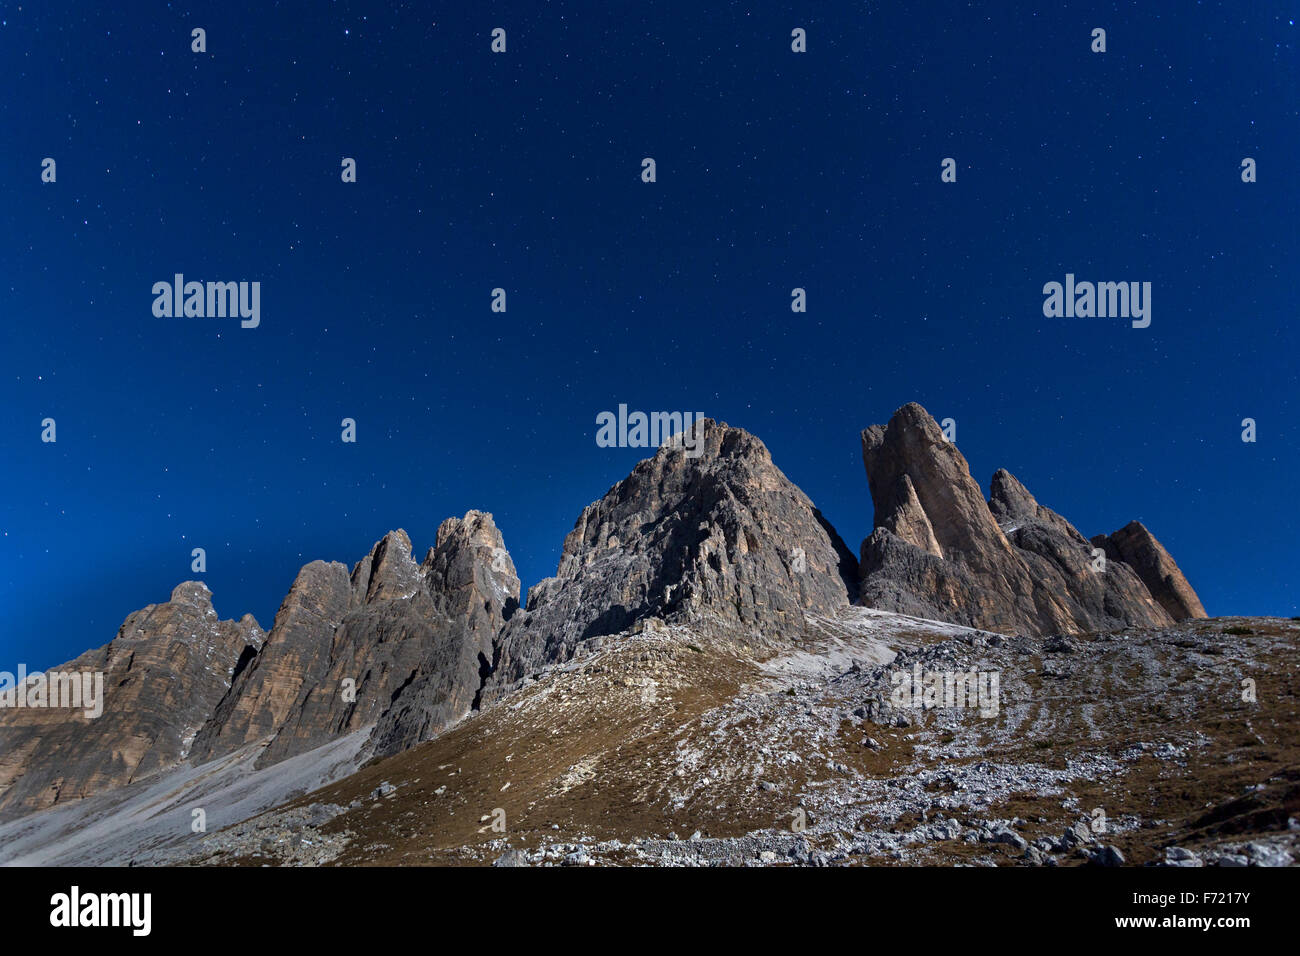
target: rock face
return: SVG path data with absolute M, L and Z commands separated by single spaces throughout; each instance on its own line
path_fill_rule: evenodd
M 478 706 L 480 689 L 496 663 L 494 643 L 503 626 L 519 607 L 520 581 L 491 515 L 472 511 L 462 519 L 449 518 L 439 529 L 436 543 L 421 568 L 433 604 L 434 627 L 406 687 L 380 718 L 372 736 L 374 754 L 382 756 L 398 752 L 428 739 Z
M 350 608 L 353 592 L 345 566 L 316 560 L 302 568 L 282 604 L 265 645 L 238 677 L 196 738 L 192 756 L 199 763 L 273 734 L 282 726 L 302 689 L 320 683 L 328 668 L 331 637 Z
M 500 668 L 487 689 L 485 700 L 498 698 L 509 685 L 546 664 L 566 661 L 581 642 L 622 631 L 645 618 L 718 625 L 744 633 L 760 644 L 802 631 L 806 614 L 829 614 L 851 603 L 857 562 L 809 499 L 774 465 L 763 442 L 742 430 L 703 418 L 697 425 L 698 457 L 688 457 L 678 435 L 582 512 L 564 544 L 557 574 L 530 588 L 527 607 L 510 621 L 500 643 Z
M 308 640 L 321 656 L 319 677 L 301 685 L 258 766 L 264 766 L 306 751 L 374 722 L 409 681 L 434 630 L 434 602 L 422 582 L 419 564 L 412 558 L 410 538 L 399 529 L 386 534 L 354 568 L 350 578 L 350 607 L 334 628 L 315 634 Z
M 1112 534 L 1095 536 L 1090 543 L 1104 549 L 1109 559 L 1121 561 L 1132 567 L 1152 595 L 1173 619 L 1205 618 L 1207 614 L 1197 595 L 1170 555 L 1155 537 L 1136 519 Z
M 862 453 L 875 511 L 873 533 L 862 543 L 859 604 L 996 631 L 1037 634 L 1082 632 L 1129 626 L 1164 626 L 1173 622 L 1170 614 L 1123 558 L 1110 556 L 1103 569 L 1092 557 L 1093 546 L 1067 520 L 1042 505 L 1009 473 L 1000 469 L 993 477 L 990 500 L 986 502 L 963 457 L 925 410 L 914 402 L 898 410 L 886 426 L 874 425 L 862 432 Z
M 1109 559 L 1103 564 L 1093 556 L 1093 546 L 1064 517 L 1040 504 L 1010 472 L 1000 469 L 993 475 L 989 508 L 1038 587 L 1061 595 L 1072 621 L 1083 631 L 1107 630 L 1130 625 L 1161 626 L 1173 623 L 1133 569 L 1123 562 Z
M 268 637 L 250 615 L 238 622 L 218 620 L 205 585 L 191 581 L 176 588 L 170 601 L 130 614 L 113 642 L 53 670 L 102 672 L 105 699 L 102 717 L 87 719 L 81 710 L 0 707 L 0 815 L 12 816 L 120 786 L 188 760 L 199 764 L 254 743 L 267 741 L 257 766 L 265 766 L 323 745 L 362 727 L 376 725 L 367 752 L 390 754 L 418 743 L 469 713 L 496 658 L 493 642 L 518 604 L 520 583 L 491 514 L 471 510 L 464 518 L 447 518 L 422 564 L 414 561 L 405 531 L 390 531 L 349 573 L 343 564 L 315 561 L 302 568 L 280 608 Z
M 261 646 L 265 635 L 250 614 L 239 621 L 219 621 L 206 586 L 195 581 L 176 586 L 168 602 L 146 607 L 128 616 L 113 641 L 50 671 L 103 674 L 103 714 L 87 719 L 82 708 L 0 709 L 0 813 L 11 816 L 92 795 L 169 768 L 186 759 L 194 736 Z
M 348 575 L 343 565 L 312 562 L 301 571 L 282 607 L 265 647 L 226 697 L 201 735 L 202 757 L 211 757 L 273 734 L 257 765 L 265 766 L 312 749 L 370 724 L 377 724 L 372 746 L 385 755 L 413 745 L 469 712 L 482 685 L 484 668 L 490 669 L 494 638 L 518 603 L 519 581 L 490 514 L 471 510 L 464 518 L 445 520 L 423 563 L 416 564 L 405 531 L 390 531 Z

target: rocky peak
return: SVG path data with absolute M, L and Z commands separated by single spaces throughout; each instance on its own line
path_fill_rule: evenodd
M 1110 535 L 1098 535 L 1092 539 L 1092 544 L 1104 549 L 1109 559 L 1122 561 L 1133 568 L 1153 596 L 1174 620 L 1207 617 L 1206 612 L 1196 593 L 1168 552 L 1143 524 L 1136 520 Z
M 381 712 L 371 738 L 374 754 L 393 754 L 427 739 L 452 722 L 460 719 L 477 705 L 482 687 L 497 661 L 496 638 L 519 605 L 520 582 L 500 532 L 489 513 L 471 510 L 462 518 L 449 518 L 440 526 L 435 544 L 421 566 L 436 614 L 414 666 L 391 706 Z
M 413 559 L 411 540 L 404 530 L 399 529 L 389 532 L 373 546 L 368 555 L 355 565 L 351 577 L 355 605 L 381 600 L 409 597 L 419 585 L 421 576 L 419 567 Z
M 936 421 L 917 403 L 909 403 L 896 411 L 886 426 L 874 425 L 862 431 L 862 454 L 874 506 L 876 527 L 901 528 L 900 538 L 936 556 L 957 559 L 983 566 L 1009 556 L 1010 546 L 990 512 L 978 484 L 972 478 L 966 461 L 954 444 L 945 439 Z M 927 524 L 938 552 L 927 546 L 923 530 Z
M 992 477 L 989 509 L 1005 535 L 1015 544 L 1022 544 L 1021 539 L 1028 539 L 1029 534 L 1016 535 L 1029 525 L 1045 524 L 1057 533 L 1064 536 L 1080 547 L 1088 546 L 1088 542 L 1069 521 L 1049 508 L 1042 506 L 1021 482 L 1005 469 L 998 469 Z
M 996 520 L 1001 524 L 1018 520 L 1034 519 L 1038 518 L 1039 506 L 1033 495 L 1008 471 L 1000 468 L 994 474 L 991 481 L 989 507 Z
M 0 708 L 0 813 L 10 816 L 93 795 L 175 766 L 188 757 L 192 739 L 226 692 L 240 668 L 263 644 L 265 635 L 250 614 L 239 621 L 219 620 L 212 606 L 211 593 L 201 582 L 185 582 L 174 589 L 168 602 L 148 606 L 127 616 L 113 641 L 49 671 L 78 674 L 83 686 L 102 687 L 102 713 L 88 718 L 84 707 Z
M 580 643 L 617 633 L 648 617 L 702 623 L 736 631 L 762 644 L 801 633 L 807 614 L 830 614 L 850 602 L 857 562 L 808 498 L 773 463 L 767 448 L 753 434 L 704 418 L 695 425 L 690 455 L 679 438 L 670 441 L 582 512 L 565 541 L 556 575 L 530 589 L 526 611 L 512 618 L 501 641 L 502 667 L 488 692 L 489 698 L 538 667 L 570 658 Z
M 203 582 L 195 581 L 185 581 L 173 588 L 168 604 L 184 604 L 204 610 L 212 609 L 212 593 Z
M 1167 611 L 1130 566 L 1118 557 L 1099 570 L 1092 557 L 1092 545 L 1064 518 L 1044 506 L 1010 473 L 1000 468 L 993 476 L 990 499 L 986 502 L 960 451 L 944 438 L 938 425 L 921 406 L 914 403 L 898 408 L 887 425 L 873 425 L 862 432 L 863 459 L 874 504 L 875 530 L 862 544 L 860 604 L 997 631 L 1037 633 L 1071 633 L 1134 625 L 1162 626 L 1171 622 Z
M 519 580 L 491 514 L 472 510 L 462 518 L 447 518 L 422 563 L 413 561 L 411 540 L 404 530 L 389 531 L 349 573 L 343 564 L 314 561 L 303 568 L 289 591 L 264 649 L 241 674 L 196 741 L 196 755 L 206 759 L 269 737 L 258 765 L 273 763 L 314 748 L 360 728 L 376 723 L 376 747 L 390 753 L 419 741 L 471 710 L 494 656 L 493 640 L 518 604 Z
M 490 606 L 491 612 L 505 619 L 518 607 L 521 584 L 512 560 L 490 513 L 472 510 L 462 518 L 447 518 L 438 529 L 435 546 L 430 549 L 421 567 L 430 593 L 453 596 L 473 593 L 475 601 L 480 595 Z
M 355 593 L 356 574 L 351 582 L 344 564 L 316 560 L 301 568 L 279 609 L 270 634 L 260 652 L 244 667 L 195 739 L 193 751 L 196 760 L 201 761 L 231 751 L 276 732 L 284 722 L 303 687 L 313 685 L 322 679 L 328 667 L 331 637 L 349 609 Z

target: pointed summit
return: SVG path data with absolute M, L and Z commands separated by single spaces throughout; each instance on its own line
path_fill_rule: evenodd
M 1005 469 L 999 468 L 992 477 L 989 507 L 995 518 L 1000 524 L 1021 519 L 1038 518 L 1039 506 L 1035 498 L 1018 479 Z
M 1015 543 L 1016 539 L 1012 537 L 1015 531 L 1029 524 L 1040 523 L 1048 526 L 1081 547 L 1089 545 L 1086 538 L 1066 519 L 1049 508 L 1042 506 L 1021 482 L 1006 469 L 999 469 L 993 474 L 989 504 L 990 511 L 1007 537 Z
M 373 546 L 369 554 L 354 567 L 351 577 L 355 605 L 393 598 L 409 597 L 418 585 L 420 577 L 419 567 L 413 559 L 411 539 L 403 529 L 389 532 Z
M 328 663 L 320 679 L 304 684 L 259 764 L 277 762 L 376 723 L 371 742 L 386 754 L 407 747 L 469 712 L 481 685 L 481 658 L 492 659 L 494 638 L 518 600 L 518 580 L 490 513 L 471 511 L 462 519 L 450 518 L 440 526 L 436 544 L 419 566 L 412 560 L 410 538 L 402 531 L 389 532 L 354 569 L 352 576 L 353 606 L 321 644 L 328 649 Z
M 379 723 L 372 742 L 387 754 L 418 742 L 470 711 L 482 684 L 482 672 L 494 659 L 493 640 L 518 604 L 519 581 L 500 534 L 488 512 L 470 511 L 462 518 L 448 518 L 438 529 L 436 542 L 421 563 L 414 562 L 410 537 L 403 530 L 388 531 L 349 572 L 341 563 L 311 562 L 298 573 L 262 651 L 243 669 L 195 741 L 195 759 L 209 759 L 254 742 L 270 739 L 257 764 L 263 767 L 330 742 L 343 735 Z
M 863 459 L 875 510 L 875 531 L 862 543 L 860 604 L 1002 632 L 1071 633 L 1126 626 L 1164 626 L 1172 623 L 1171 616 L 1124 559 L 1095 563 L 1092 545 L 1064 517 L 1041 505 L 1022 483 L 1003 468 L 994 473 L 989 501 L 985 501 L 960 451 L 945 439 L 936 421 L 919 405 L 911 403 L 897 410 L 886 426 L 873 425 L 862 432 Z
M 501 535 L 489 513 L 471 510 L 462 518 L 449 518 L 439 527 L 437 542 L 421 566 L 436 612 L 435 626 L 424 644 L 420 658 L 394 702 L 380 715 L 371 739 L 375 755 L 394 754 L 423 741 L 464 716 L 477 704 L 482 685 L 496 663 L 495 641 L 505 623 L 519 606 L 520 583 Z
M 1112 560 L 1120 560 L 1131 566 L 1155 598 L 1175 620 L 1208 617 L 1206 612 L 1196 593 L 1168 552 L 1140 521 L 1134 521 L 1110 535 L 1097 535 L 1092 542 L 1095 546 L 1103 548 Z
M 852 555 L 809 499 L 775 466 L 765 445 L 748 432 L 703 418 L 697 423 L 690 455 L 680 441 L 670 441 L 582 512 L 565 541 L 556 576 L 540 582 L 529 591 L 527 609 L 511 619 L 503 636 L 501 668 L 487 692 L 488 699 L 500 694 L 505 686 L 548 664 L 568 660 L 581 643 L 623 631 L 644 618 L 695 622 L 699 627 L 731 629 L 759 643 L 801 633 L 807 614 L 830 614 L 850 603 L 856 569 Z
M 230 689 L 196 737 L 191 754 L 198 763 L 274 734 L 282 726 L 301 690 L 322 680 L 329 664 L 330 638 L 348 611 L 354 593 L 344 564 L 317 560 L 305 565 L 299 572 L 280 607 L 270 633 L 259 653 L 237 674 Z
M 909 403 L 896 411 L 886 426 L 873 425 L 862 432 L 862 456 L 875 509 L 875 527 L 888 529 L 901 528 L 900 539 L 934 554 L 908 530 L 921 525 L 922 516 L 930 527 L 940 555 L 961 555 L 981 566 L 1011 552 L 1009 545 L 996 524 L 960 450 L 945 438 L 937 423 L 919 404 Z

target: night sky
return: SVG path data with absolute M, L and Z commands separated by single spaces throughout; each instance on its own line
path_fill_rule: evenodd
M 574 519 L 649 451 L 597 448 L 595 417 L 607 409 L 698 411 L 755 433 L 855 550 L 872 525 L 858 433 L 910 400 L 957 422 L 957 441 L 983 489 L 1001 466 L 1088 536 L 1141 519 L 1172 552 L 1211 614 L 1297 614 L 1297 284 L 1300 117 L 1295 3 L 1055 3 L 1036 16 L 985 3 L 569 3 L 375 4 L 48 4 L 0 3 L 0 315 L 0 669 L 48 667 L 110 640 L 129 611 L 166 600 L 178 581 L 201 577 L 223 618 L 252 612 L 267 629 L 299 566 L 317 557 L 353 564 L 390 528 L 406 528 L 421 559 L 443 518 L 475 508 L 493 512 L 526 586 L 552 573 Z M 244 330 L 236 318 L 154 317 L 152 286 L 179 273 L 192 280 L 261 282 L 261 326 Z M 1116 318 L 1044 318 L 1042 287 L 1072 272 L 1079 280 L 1152 282 L 1151 327 Z M 191 548 L 206 548 L 208 573 L 191 573 Z M 341 158 L 357 159 L 357 182 L 341 182 Z M 192 28 L 205 28 L 207 53 L 191 53 Z M 1256 159 L 1258 182 L 1242 183 L 1242 158 Z M 943 158 L 957 160 L 957 182 L 940 182 Z M 794 287 L 807 289 L 807 313 L 791 312 Z M 807 30 L 807 53 L 791 51 L 792 29 Z M 657 182 L 641 182 L 642 158 L 656 160 Z M 341 442 L 343 418 L 356 419 L 357 442 Z M 506 30 L 506 53 L 490 51 L 494 27 Z M 56 159 L 56 182 L 41 182 L 43 158 Z M 507 290 L 507 312 L 490 311 L 496 287 Z M 1257 442 L 1241 441 L 1245 417 L 1257 420 Z M 56 419 L 56 443 L 41 442 L 44 418 Z M 1106 29 L 1106 53 L 1090 50 L 1095 27 Z

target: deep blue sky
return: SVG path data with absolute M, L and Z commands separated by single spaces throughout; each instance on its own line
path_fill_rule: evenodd
M 595 416 L 604 409 L 697 410 L 755 432 L 855 549 L 872 523 L 857 434 L 911 399 L 958 423 L 958 442 L 983 488 L 1001 465 L 1089 535 L 1142 519 L 1174 554 L 1211 613 L 1297 614 L 1297 286 L 1300 132 L 1296 3 L 1054 3 L 1036 17 L 991 4 L 643 3 L 305 4 L 0 4 L 0 315 L 0 669 L 49 666 L 111 639 L 129 611 L 167 598 L 201 545 L 221 617 L 253 613 L 266 628 L 299 566 L 318 557 L 353 563 L 389 528 L 407 528 L 421 557 L 443 518 L 477 507 L 494 513 L 526 586 L 551 573 L 576 516 L 647 453 L 596 447 Z M 1082 279 L 1153 282 L 1153 324 L 1139 331 L 1121 319 L 1044 319 L 1042 285 L 1069 272 Z M 245 331 L 233 319 L 153 318 L 151 285 L 179 271 L 190 279 L 261 281 L 262 327 Z M 358 183 L 340 183 L 341 157 L 358 159 Z M 491 289 L 508 289 L 508 313 L 489 312 Z M 809 290 L 806 316 L 788 308 L 794 286 Z M 342 417 L 358 420 L 358 443 L 340 443 Z M 940 183 L 940 160 L 957 159 L 958 183 Z M 207 29 L 207 55 L 189 52 L 194 26 Z M 1258 183 L 1240 182 L 1242 157 L 1258 160 Z M 808 53 L 790 52 L 792 28 L 808 29 Z M 57 445 L 39 441 L 44 417 L 57 419 Z M 507 53 L 490 53 L 489 32 L 507 29 Z M 1107 29 L 1107 53 L 1089 51 L 1092 28 Z M 658 183 L 640 182 L 644 156 L 658 161 Z M 43 157 L 57 159 L 57 183 L 39 181 Z M 1245 416 L 1258 420 L 1258 443 L 1239 440 Z

